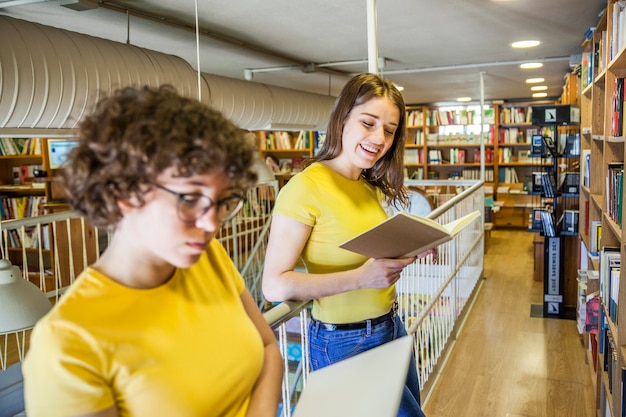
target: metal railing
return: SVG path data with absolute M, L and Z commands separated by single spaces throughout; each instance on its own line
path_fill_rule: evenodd
M 441 366 L 442 360 L 455 337 L 455 331 L 483 272 L 484 225 L 481 217 L 452 240 L 439 246 L 435 254 L 424 256 L 405 269 L 396 286 L 401 316 L 414 340 L 415 353 L 423 399 L 427 397 L 432 387 L 433 377 Z M 77 213 L 62 212 L 43 216 L 0 222 L 1 254 L 22 268 L 23 276 L 38 285 L 55 302 L 83 269 L 96 260 L 110 241 L 111 231 L 99 230 L 88 225 Z M 273 182 L 258 185 L 250 191 L 245 209 L 219 232 L 218 237 L 231 256 L 260 307 L 264 309 L 266 303 L 261 290 L 261 279 L 271 217 L 272 204 L 277 193 L 277 182 Z M 309 302 L 284 302 L 263 313 L 275 332 L 284 359 L 285 373 L 280 416 L 289 417 L 306 382 L 310 367 L 307 351 L 307 325 L 309 318 Z M 453 181 L 453 192 L 449 192 L 451 181 L 408 181 L 407 185 L 426 187 L 435 191 L 433 196 L 440 204 L 427 216 L 443 224 L 476 210 L 484 211 L 484 184 L 476 181 Z M 15 338 L 8 334 L 0 334 L 2 367 L 22 359 L 28 343 L 27 331 L 15 333 Z M 16 352 L 11 360 L 7 360 L 7 350 Z M 21 243 L 28 241 L 30 248 Z

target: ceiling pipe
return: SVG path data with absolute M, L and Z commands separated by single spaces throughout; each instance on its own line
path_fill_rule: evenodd
M 368 72 L 374 74 L 378 74 L 378 53 L 377 30 L 376 0 L 367 0 L 367 23 L 368 45 Z
M 251 52 L 257 53 L 266 57 L 290 63 L 288 65 L 298 69 L 306 66 L 307 63 L 299 62 L 290 57 L 285 56 L 271 50 L 236 39 L 220 33 L 204 30 L 200 28 L 199 32 L 202 36 L 224 44 Z M 189 32 L 196 32 L 195 28 L 183 22 L 175 20 L 169 17 L 159 15 L 126 7 L 107 1 L 99 1 L 98 4 L 100 8 L 114 11 L 127 13 L 133 16 Z M 349 74 L 337 70 L 322 68 L 321 72 L 348 77 Z M 250 82 L 253 78 L 245 78 Z M 34 0 L 38 2 L 43 0 Z
M 196 52 L 197 77 L 198 93 L 198 101 L 202 101 L 201 86 L 201 72 L 200 49 L 199 25 L 198 0 L 194 0 L 195 10 L 195 20 Z
M 569 56 L 565 57 L 557 57 L 508 61 L 493 62 L 470 64 L 465 64 L 445 66 L 435 67 L 426 67 L 410 69 L 390 70 L 385 71 L 385 75 L 393 75 L 415 73 L 426 72 L 445 71 L 449 70 L 470 69 L 499 66 L 518 65 L 530 62 L 543 62 L 541 63 L 552 62 L 569 61 Z

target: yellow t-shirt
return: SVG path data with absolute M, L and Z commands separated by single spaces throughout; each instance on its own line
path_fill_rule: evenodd
M 249 403 L 250 394 L 263 365 L 264 351 L 261 337 L 246 313 L 240 298 L 244 282 L 221 244 L 214 238 L 201 258 L 192 268 L 180 270 L 165 284 L 153 289 L 134 289 L 122 286 L 90 268 L 83 272 L 56 306 L 35 327 L 24 365 L 26 411 L 29 417 L 50 417 L 82 414 L 117 406 L 121 416 L 180 417 L 244 417 Z
M 302 260 L 309 273 L 320 274 L 353 269 L 363 264 L 368 258 L 340 248 L 340 244 L 387 218 L 387 214 L 383 208 L 381 194 L 378 189 L 361 178 L 356 181 L 345 178 L 322 163 L 315 163 L 293 177 L 281 190 L 277 198 L 273 213 L 285 215 L 305 224 L 313 227 L 310 237 L 303 250 Z M 312 315 L 319 320 L 331 323 L 349 323 L 379 316 L 389 312 L 395 299 L 395 286 L 382 289 L 361 289 L 314 300 Z

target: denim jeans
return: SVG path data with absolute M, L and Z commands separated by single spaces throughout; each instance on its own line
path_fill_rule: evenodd
M 317 326 L 313 320 L 309 324 L 309 351 L 312 370 L 316 370 L 373 348 L 407 334 L 406 330 L 399 316 L 395 316 L 368 329 L 350 330 L 326 330 Z M 420 390 L 415 361 L 412 355 L 410 362 L 409 369 L 398 412 L 398 417 L 425 417 L 420 406 Z

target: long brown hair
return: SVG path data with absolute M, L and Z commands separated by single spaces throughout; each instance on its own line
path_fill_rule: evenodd
M 408 203 L 408 195 L 404 183 L 404 164 L 403 160 L 406 135 L 406 119 L 404 99 L 396 87 L 389 81 L 376 74 L 359 74 L 350 79 L 338 96 L 331 111 L 325 139 L 319 153 L 308 161 L 307 165 L 313 162 L 333 159 L 340 155 L 342 148 L 342 140 L 344 125 L 353 108 L 363 104 L 374 98 L 387 98 L 398 107 L 400 117 L 392 145 L 386 153 L 372 168 L 363 170 L 362 175 L 368 182 L 379 188 L 386 197 L 389 203 L 395 205 Z

